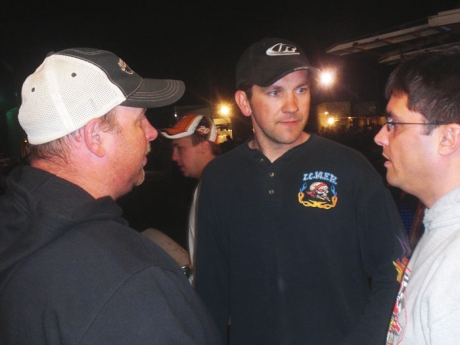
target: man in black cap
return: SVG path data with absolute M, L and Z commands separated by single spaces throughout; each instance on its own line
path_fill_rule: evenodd
M 143 79 L 118 57 L 107 51 L 83 48 L 66 50 L 51 54 L 23 84 L 19 121 L 27 134 L 30 145 L 30 165 L 17 168 L 9 177 L 7 193 L 0 200 L 0 344 L 216 344 L 219 339 L 211 318 L 179 267 L 163 250 L 128 226 L 114 200 L 143 182 L 150 142 L 158 135 L 145 116 L 146 108 L 165 106 L 178 100 L 184 92 L 183 81 Z
M 378 344 L 384 342 L 393 302 L 409 248 L 398 212 L 389 193 L 378 174 L 361 154 L 351 149 L 304 131 L 308 118 L 310 103 L 310 78 L 314 72 L 300 46 L 284 39 L 268 38 L 254 44 L 243 53 L 236 68 L 237 89 L 235 99 L 243 115 L 251 117 L 255 138 L 209 163 L 203 175 L 198 208 L 198 233 L 195 286 L 213 315 L 223 340 L 235 344 Z

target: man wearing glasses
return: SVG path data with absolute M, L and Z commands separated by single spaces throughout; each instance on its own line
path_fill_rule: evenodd
M 394 308 L 386 344 L 458 344 L 460 337 L 460 238 L 460 48 L 456 47 L 440 52 L 430 52 L 402 64 L 391 74 L 386 87 L 386 95 L 389 100 L 387 107 L 387 125 L 382 128 L 375 138 L 375 142 L 383 148 L 383 155 L 386 159 L 387 179 L 390 184 L 418 197 L 427 208 L 424 219 L 425 231 L 412 256 L 405 272 Z

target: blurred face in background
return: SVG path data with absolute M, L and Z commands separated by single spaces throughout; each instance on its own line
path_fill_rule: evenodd
M 204 146 L 207 142 L 203 142 L 196 144 L 198 145 L 193 145 L 191 135 L 186 137 L 172 140 L 172 144 L 173 150 L 172 159 L 178 166 L 182 172 L 185 177 L 200 178 L 203 169 L 205 165 L 203 162 L 205 150 Z

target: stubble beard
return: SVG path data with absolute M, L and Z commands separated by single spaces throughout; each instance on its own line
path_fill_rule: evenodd
M 303 129 L 293 138 L 287 139 L 284 132 L 278 133 L 275 131 L 270 131 L 263 127 L 259 125 L 258 121 L 256 119 L 257 115 L 254 110 L 251 104 L 253 127 L 254 136 L 257 141 L 264 140 L 263 138 L 257 138 L 256 133 L 254 130 L 254 122 L 256 123 L 258 128 L 262 135 L 265 139 L 265 141 L 269 142 L 275 145 L 290 145 L 297 141 L 300 137 L 302 135 Z M 295 116 L 293 119 L 298 120 Z M 305 125 L 302 127 L 305 127 L 306 123 Z
M 136 187 L 142 184 L 145 180 L 145 171 L 143 166 L 141 169 L 141 176 L 140 178 L 135 184 Z M 145 151 L 145 156 L 147 156 L 151 151 L 151 146 L 150 142 L 149 142 Z

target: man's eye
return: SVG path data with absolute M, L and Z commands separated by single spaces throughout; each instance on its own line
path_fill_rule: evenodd
M 277 90 L 274 90 L 268 93 L 270 94 L 268 95 L 273 96 L 277 96 L 281 93 Z
M 390 131 L 398 125 L 398 123 L 393 122 L 392 118 L 388 117 L 386 117 L 386 124 L 389 131 Z

